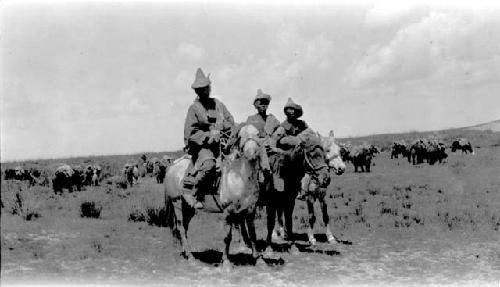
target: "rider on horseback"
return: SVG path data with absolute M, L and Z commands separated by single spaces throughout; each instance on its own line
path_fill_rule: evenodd
M 267 109 L 271 100 L 271 96 L 263 93 L 261 89 L 259 89 L 256 96 L 254 100 L 254 106 L 258 112 L 253 115 L 248 117 L 246 123 L 251 124 L 256 127 L 259 132 L 259 137 L 262 141 L 263 145 L 266 149 L 265 158 L 265 162 L 261 163 L 262 172 L 263 171 L 259 177 L 259 183 L 265 187 L 270 181 L 265 179 L 271 174 L 264 174 L 270 172 L 270 167 L 269 160 L 266 155 L 271 151 L 271 136 L 278 127 L 279 127 L 280 123 L 273 114 L 267 114 Z
M 216 178 L 216 162 L 221 153 L 221 133 L 228 133 L 234 126 L 234 119 L 223 103 L 217 99 L 210 97 L 211 87 L 211 82 L 209 76 L 205 76 L 201 68 L 197 69 L 195 81 L 191 86 L 197 95 L 197 97 L 189 108 L 185 121 L 184 132 L 185 149 L 190 156 L 191 154 L 194 167 L 186 175 L 183 182 L 184 190 L 193 197 L 190 203 L 194 207 L 198 209 L 203 208 L 202 202 L 207 191 L 206 189 L 213 185 Z

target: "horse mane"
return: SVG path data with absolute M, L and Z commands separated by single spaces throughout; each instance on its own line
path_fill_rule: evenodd
M 232 129 L 228 140 L 227 145 L 224 149 L 224 154 L 227 155 L 233 154 L 232 153 L 234 149 L 239 147 L 241 139 L 240 134 L 241 130 L 245 127 L 250 125 L 254 127 L 256 129 L 252 124 L 246 123 L 243 122 L 236 125 Z

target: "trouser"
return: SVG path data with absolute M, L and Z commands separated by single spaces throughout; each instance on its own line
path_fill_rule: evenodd
M 276 218 L 278 221 L 279 226 L 283 226 L 283 201 L 284 193 L 282 192 L 270 191 L 266 197 L 267 201 L 266 203 L 267 223 L 267 232 L 268 230 L 267 238 L 267 242 L 270 243 L 271 241 L 272 233 L 274 229 Z
M 284 238 L 287 240 L 293 240 L 293 213 L 295 204 L 295 200 L 299 191 L 301 187 L 300 176 L 298 179 L 294 177 L 295 178 L 285 178 L 284 183 L 284 189 L 283 196 L 281 199 L 283 209 L 284 223 Z
M 209 189 L 213 186 L 216 175 L 216 161 L 212 153 L 208 150 L 202 150 L 196 158 L 195 166 L 192 170 L 188 172 L 184 179 L 184 186 L 185 190 L 192 192 L 192 195 L 196 197 L 199 201 L 203 200 L 205 195 Z

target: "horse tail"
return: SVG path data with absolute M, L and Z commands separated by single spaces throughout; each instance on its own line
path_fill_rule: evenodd
M 175 211 L 174 201 L 172 197 L 170 196 L 165 192 L 165 226 L 169 228 L 171 232 L 172 238 L 174 239 L 174 243 L 180 243 L 181 241 L 181 234 L 177 224 L 178 224 L 178 220 Z

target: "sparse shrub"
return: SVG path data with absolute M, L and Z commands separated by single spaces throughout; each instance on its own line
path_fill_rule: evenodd
M 158 207 L 160 206 L 151 206 L 147 208 L 148 219 L 147 217 L 147 220 L 148 224 L 156 226 L 165 227 L 166 227 L 166 219 L 165 221 L 166 215 L 166 209 L 164 206 Z
M 146 221 L 147 214 L 143 205 L 142 201 L 136 198 L 129 200 L 128 207 L 128 219 L 129 221 L 138 222 Z
M 165 226 L 166 210 L 163 200 L 158 200 L 154 193 L 148 193 L 144 199 L 145 207 L 147 215 L 148 215 L 146 220 L 150 225 L 159 226 Z
M 106 179 L 106 184 L 113 185 L 119 188 L 126 189 L 127 189 L 128 185 L 126 180 L 123 176 L 117 175 L 115 176 L 113 176 Z
M 137 222 L 144 221 L 151 225 L 156 226 L 165 226 L 166 210 L 163 200 L 158 200 L 157 196 L 153 193 L 145 191 L 140 191 L 134 194 L 129 200 L 127 208 L 128 208 L 128 220 Z
M 102 247 L 102 242 L 101 244 L 100 240 L 93 240 L 91 243 L 92 248 L 98 253 L 101 253 L 103 248 Z
M 99 194 L 95 194 L 91 191 L 87 191 L 82 193 L 81 197 L 80 210 L 80 217 L 85 218 L 83 217 L 90 218 L 99 218 L 101 217 L 101 213 L 103 208 L 102 199 L 99 198 Z
M 100 205 L 96 202 L 92 201 L 85 201 L 81 203 L 80 210 L 80 215 L 81 217 L 94 218 L 100 218 L 101 213 L 102 209 L 102 205 Z
M 36 196 L 32 189 L 27 189 L 19 188 L 2 194 L 2 204 L 4 204 L 7 211 L 12 214 L 21 216 L 24 219 L 29 221 L 41 217 L 41 207 L 42 203 Z
M 381 192 L 376 188 L 369 188 L 371 187 L 367 188 L 368 193 L 373 196 L 375 196 Z

